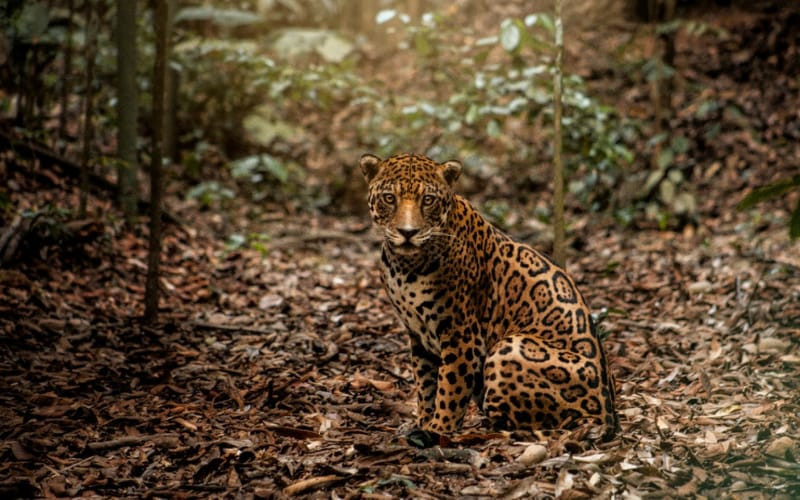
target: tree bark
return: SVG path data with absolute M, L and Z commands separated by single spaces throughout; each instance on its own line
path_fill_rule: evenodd
M 165 99 L 164 112 L 164 138 L 163 149 L 164 157 L 174 162 L 177 158 L 176 153 L 177 134 L 175 117 L 176 115 L 176 102 L 179 80 L 179 75 L 178 71 L 167 63 L 166 74 Z M 174 18 L 177 8 L 177 0 L 168 0 L 167 38 L 169 38 L 173 30 Z
M 553 156 L 554 212 L 553 223 L 554 235 L 553 256 L 556 263 L 563 267 L 566 267 L 565 256 L 565 229 L 564 206 L 564 179 L 562 149 L 562 81 L 564 45 L 563 40 L 562 0 L 555 0 L 555 29 L 556 61 L 554 75 L 554 133 Z
M 57 139 L 61 144 L 53 149 L 63 153 L 66 149 L 66 126 L 68 113 L 69 101 L 70 82 L 72 70 L 72 59 L 73 45 L 72 41 L 73 35 L 73 26 L 74 0 L 67 0 L 67 6 L 68 14 L 66 32 L 66 45 L 64 55 L 61 85 L 59 124 Z
M 164 103 L 166 76 L 166 65 L 168 54 L 167 28 L 168 0 L 156 0 L 155 24 L 156 44 L 156 49 L 153 78 L 153 92 L 152 123 L 153 135 L 152 142 L 150 182 L 151 197 L 150 214 L 150 228 L 147 277 L 146 282 L 144 322 L 153 324 L 158 318 L 159 286 L 159 272 L 161 256 L 161 225 L 162 171 L 162 151 L 164 120 Z
M 96 53 L 95 46 L 96 42 L 95 13 L 95 0 L 86 0 L 86 21 L 85 33 L 86 39 L 86 62 L 84 108 L 83 144 L 82 148 L 79 205 L 78 213 L 81 218 L 85 217 L 89 185 L 89 174 L 91 154 L 91 144 L 94 135 L 93 118 L 93 102 L 94 94 L 93 90 L 95 57 Z
M 117 103 L 118 117 L 118 171 L 119 199 L 126 221 L 129 225 L 135 223 L 137 212 L 137 149 L 138 95 L 136 81 L 136 0 L 117 0 L 117 69 L 118 99 Z

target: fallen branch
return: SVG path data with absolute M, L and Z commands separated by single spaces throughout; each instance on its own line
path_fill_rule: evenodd
M 127 436 L 111 440 L 89 443 L 87 445 L 87 449 L 93 451 L 104 451 L 129 446 L 135 446 L 150 443 L 157 445 L 171 448 L 179 446 L 179 434 L 168 433 L 161 434 L 134 436 Z

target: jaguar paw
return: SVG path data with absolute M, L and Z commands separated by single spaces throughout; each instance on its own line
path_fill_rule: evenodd
M 432 431 L 429 431 L 417 428 L 410 431 L 405 435 L 408 444 L 420 448 L 426 448 L 439 445 L 442 437 L 441 435 Z

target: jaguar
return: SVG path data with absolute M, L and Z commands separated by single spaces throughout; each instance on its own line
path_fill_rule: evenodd
M 419 154 L 402 154 L 383 159 L 367 153 L 360 158 L 360 168 L 368 184 L 368 204 L 372 221 L 382 236 L 380 274 L 387 295 L 410 336 L 411 358 L 417 396 L 417 430 L 435 435 L 452 434 L 460 429 L 470 400 L 475 400 L 494 429 L 539 431 L 574 428 L 581 425 L 600 428 L 608 438 L 618 426 L 614 404 L 615 396 L 612 376 L 586 302 L 568 273 L 543 253 L 514 240 L 485 219 L 465 198 L 453 192 L 463 166 L 456 160 L 440 163 Z

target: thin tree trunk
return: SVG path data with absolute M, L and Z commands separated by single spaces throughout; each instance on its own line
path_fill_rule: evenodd
M 85 8 L 86 26 L 85 30 L 86 42 L 86 65 L 84 105 L 84 119 L 81 164 L 82 169 L 80 178 L 79 217 L 85 217 L 89 185 L 89 172 L 91 157 L 91 144 L 94 136 L 93 117 L 93 102 L 94 94 L 93 87 L 94 76 L 96 35 L 94 10 L 95 6 L 94 0 L 86 0 Z
M 178 89 L 179 73 L 167 62 L 166 77 L 164 115 L 164 142 L 163 149 L 164 157 L 172 161 L 176 161 L 176 150 L 177 134 L 175 118 L 176 114 L 176 98 Z M 177 0 L 169 0 L 168 4 L 167 37 L 169 38 L 173 30 L 174 18 L 177 7 Z
M 562 149 L 562 81 L 564 45 L 563 40 L 562 0 L 555 0 L 555 28 L 556 60 L 554 76 L 554 134 L 553 157 L 554 207 L 553 227 L 554 231 L 553 256 L 555 261 L 562 267 L 566 267 L 565 254 L 565 229 L 564 206 L 564 179 Z
M 156 49 L 153 79 L 153 91 L 152 122 L 153 135 L 152 142 L 150 182 L 151 197 L 150 214 L 150 230 L 146 284 L 144 322 L 153 324 L 158 318 L 159 286 L 159 271 L 161 256 L 161 231 L 162 165 L 162 151 L 164 116 L 164 103 L 167 55 L 168 51 L 167 28 L 168 0 L 156 0 L 155 26 L 156 42 Z
M 127 223 L 132 226 L 136 221 L 137 196 L 137 147 L 138 99 L 136 81 L 136 0 L 117 0 L 117 62 L 118 96 L 117 106 L 118 112 L 118 170 L 119 200 Z
M 66 44 L 64 55 L 63 67 L 61 85 L 59 125 L 57 139 L 61 143 L 59 147 L 53 149 L 62 153 L 66 150 L 66 126 L 68 114 L 70 83 L 72 68 L 72 59 L 73 45 L 72 41 L 73 29 L 74 0 L 67 0 L 67 4 L 68 16 L 67 21 Z

